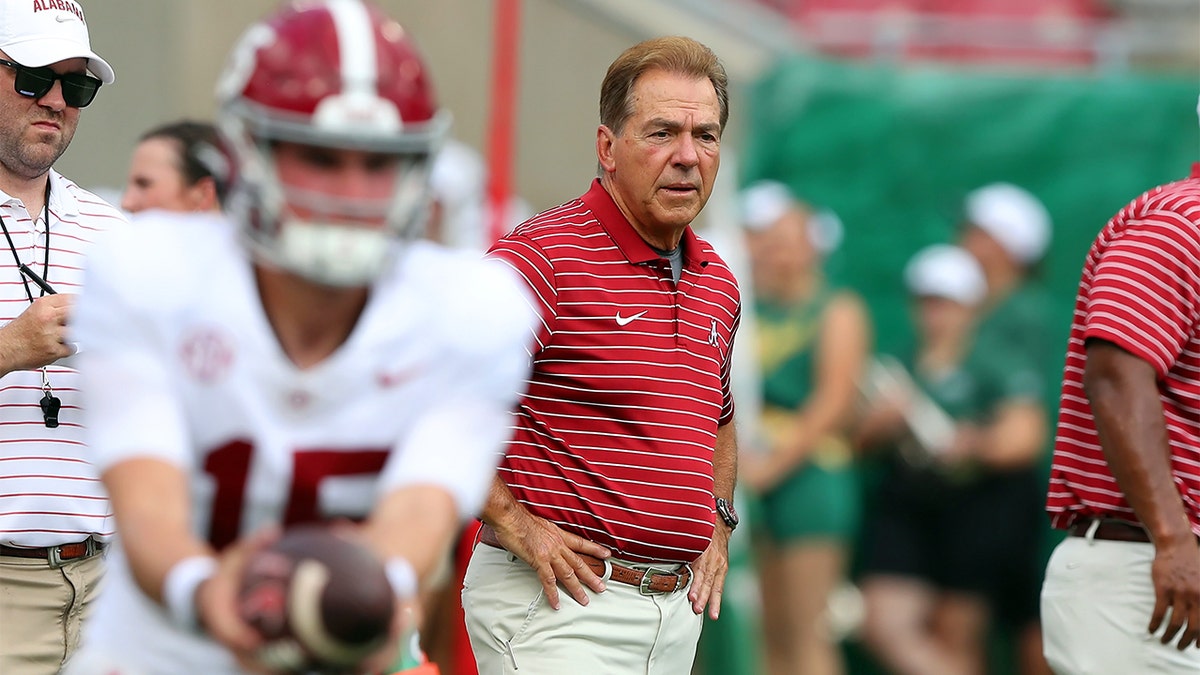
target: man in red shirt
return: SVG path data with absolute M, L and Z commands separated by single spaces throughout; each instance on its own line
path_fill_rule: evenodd
M 1052 553 L 1041 594 L 1045 657 L 1056 673 L 1200 673 L 1200 420 L 1200 164 L 1196 164 L 1190 178 L 1155 188 L 1131 202 L 1111 219 L 1094 242 L 1084 265 L 1068 348 L 1048 502 L 1052 523 L 1070 534 Z
M 731 505 L 737 468 L 729 374 L 732 341 L 741 315 L 737 284 L 727 265 L 690 227 L 712 191 L 727 114 L 727 79 L 722 65 L 707 47 L 685 37 L 648 40 L 625 51 L 610 67 L 602 85 L 596 146 L 601 176 L 582 197 L 532 217 L 499 242 L 491 253 L 524 275 L 539 302 L 543 320 L 533 346 L 534 369 L 529 391 L 515 412 L 515 429 L 483 516 L 485 524 L 465 578 L 462 600 L 479 672 L 492 673 L 687 673 L 691 668 L 705 610 L 716 619 L 727 566 L 727 541 L 738 519 Z M 571 597 L 560 601 L 559 586 Z

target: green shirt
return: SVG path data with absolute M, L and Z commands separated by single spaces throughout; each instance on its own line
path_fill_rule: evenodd
M 835 294 L 823 286 L 812 298 L 800 303 L 781 304 L 759 298 L 755 303 L 758 356 L 762 378 L 764 406 L 795 410 L 799 408 L 812 391 L 814 378 L 814 356 L 819 340 L 824 312 Z
M 1002 398 L 1029 398 L 1039 401 L 1046 400 L 1048 384 L 1057 367 L 1054 361 L 1056 350 L 1050 343 L 1049 305 L 1041 289 L 1033 284 L 1025 283 L 1020 285 L 985 316 L 978 327 L 972 358 L 980 362 L 979 367 L 996 371 L 993 375 L 998 381 Z

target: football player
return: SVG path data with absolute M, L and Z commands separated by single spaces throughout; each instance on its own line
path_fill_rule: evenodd
M 74 327 L 81 353 L 90 440 L 113 504 L 120 545 L 110 554 L 111 572 L 73 672 L 208 674 L 290 669 L 294 664 L 264 658 L 263 640 L 237 612 L 237 588 L 245 560 L 290 524 L 347 518 L 386 565 L 397 597 L 407 602 L 433 573 L 464 519 L 478 511 L 509 431 L 509 414 L 524 386 L 529 367 L 526 349 L 536 317 L 522 286 L 503 265 L 416 240 L 427 212 L 430 159 L 448 126 L 448 115 L 436 105 L 426 69 L 403 28 L 370 4 L 353 0 L 298 1 L 250 28 L 236 45 L 218 86 L 218 123 L 234 174 L 226 216 L 158 213 L 111 237 L 90 261 Z M 389 644 L 361 665 L 374 673 L 396 658 L 399 629 Z

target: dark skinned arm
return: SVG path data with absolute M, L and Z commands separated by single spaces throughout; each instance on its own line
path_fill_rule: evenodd
M 1151 364 L 1107 341 L 1092 339 L 1087 344 L 1084 388 L 1092 409 L 1102 448 L 1110 469 L 1123 493 L 1152 538 L 1155 548 L 1152 576 L 1156 599 L 1148 630 L 1152 633 L 1158 630 L 1171 611 L 1162 642 L 1169 645 L 1178 634 L 1180 651 L 1195 643 L 1200 648 L 1200 549 L 1172 474 L 1167 429 L 1157 386 L 1157 373 Z

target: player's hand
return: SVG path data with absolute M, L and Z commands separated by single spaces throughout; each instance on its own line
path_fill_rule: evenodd
M 389 629 L 386 641 L 358 665 L 357 672 L 369 675 L 391 673 L 390 667 L 396 663 L 402 653 L 402 642 L 406 635 L 413 635 L 420 622 L 419 606 L 416 599 L 397 596 L 394 614 Z M 342 518 L 329 521 L 330 528 L 340 536 L 370 548 L 372 544 L 361 523 Z M 382 559 L 380 564 L 387 564 Z
M 1153 635 L 1165 622 L 1166 628 L 1161 640 L 1164 645 L 1173 643 L 1178 638 L 1177 648 L 1182 651 L 1193 645 L 1200 648 L 1200 546 L 1189 531 L 1178 543 L 1166 542 L 1157 546 L 1151 572 L 1155 595 L 1155 604 L 1148 628 Z
M 421 620 L 416 600 L 404 601 L 398 598 L 396 610 L 386 643 L 360 664 L 358 672 L 371 675 L 393 673 L 393 667 L 400 659 L 406 646 L 401 643 L 408 636 L 412 637 L 415 646 L 416 630 Z
M 196 589 L 196 608 L 200 623 L 211 637 L 229 649 L 244 669 L 262 673 L 270 672 L 257 662 L 257 650 L 263 645 L 264 639 L 256 630 L 242 619 L 237 607 L 239 586 L 247 563 L 251 556 L 267 547 L 280 536 L 279 529 L 268 527 L 233 543 L 220 553 L 217 572 Z
M 703 614 L 707 606 L 709 613 L 709 617 L 714 620 L 718 619 L 725 581 L 728 570 L 728 543 L 731 531 L 724 523 L 718 521 L 715 527 L 713 538 L 704 552 L 691 564 L 692 580 L 689 587 L 688 598 L 691 602 L 695 614 Z
M 66 325 L 76 297 L 72 294 L 56 294 L 37 298 L 18 316 L 8 324 L 0 328 L 0 361 L 6 372 L 39 368 L 71 355 L 75 350 L 66 340 Z
M 611 553 L 607 548 L 561 529 L 550 521 L 525 513 L 504 527 L 493 526 L 502 546 L 527 563 L 535 570 L 544 588 L 548 602 L 556 611 L 560 606 L 558 587 L 559 583 L 575 601 L 584 606 L 589 604 L 588 589 L 598 593 L 606 591 L 606 585 L 577 554 L 581 553 L 602 559 L 610 557 Z

